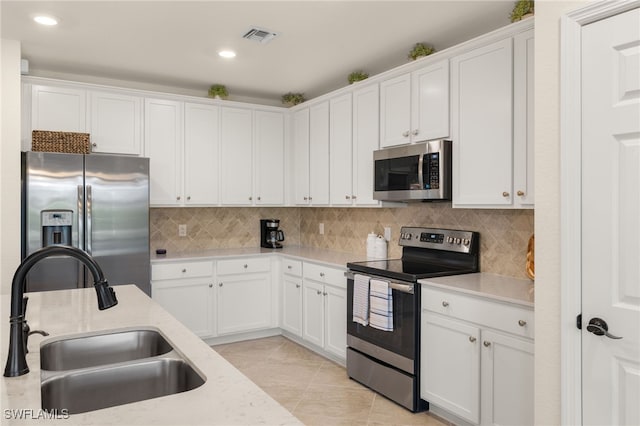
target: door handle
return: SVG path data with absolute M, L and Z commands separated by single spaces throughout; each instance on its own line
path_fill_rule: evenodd
M 608 332 L 608 327 L 607 322 L 597 317 L 591 319 L 587 327 L 587 331 L 588 331 L 598 336 L 602 336 L 603 335 L 611 339 L 622 339 L 623 337 L 613 335 Z
M 93 208 L 92 185 L 86 185 L 86 234 L 85 239 L 86 243 L 86 252 L 90 255 L 92 255 L 92 244 L 93 222 Z

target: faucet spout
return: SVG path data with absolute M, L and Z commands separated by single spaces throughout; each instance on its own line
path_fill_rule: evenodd
M 26 323 L 26 303 L 24 303 L 25 279 L 31 268 L 40 261 L 49 257 L 63 255 L 73 257 L 77 259 L 87 266 L 93 277 L 95 287 L 98 300 L 98 309 L 103 310 L 115 306 L 118 302 L 114 290 L 109 286 L 99 265 L 85 252 L 75 247 L 63 246 L 49 246 L 36 251 L 29 256 L 20 264 L 15 273 L 12 281 L 10 327 L 10 337 L 9 352 L 4 374 L 5 377 L 13 377 L 23 375 L 30 371 L 26 362 L 26 351 L 24 341 L 24 331 Z

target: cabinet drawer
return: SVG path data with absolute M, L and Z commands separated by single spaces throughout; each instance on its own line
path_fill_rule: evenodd
M 284 258 L 282 261 L 283 268 L 283 272 L 286 274 L 299 277 L 302 276 L 302 262 L 300 261 Z
M 151 272 L 152 280 L 178 279 L 183 278 L 208 277 L 213 275 L 213 261 L 197 261 L 199 262 L 170 263 L 152 264 Z
M 534 339 L 534 311 L 514 305 L 507 304 L 461 294 L 422 286 L 422 309 L 457 318 L 513 334 Z
M 266 257 L 262 258 L 245 258 L 222 260 L 217 261 L 217 269 L 218 275 L 241 274 L 247 273 L 266 272 L 270 272 L 270 258 Z
M 320 282 L 344 288 L 346 288 L 346 283 L 345 270 L 333 268 L 316 264 L 304 262 L 303 273 L 304 278 L 311 279 Z

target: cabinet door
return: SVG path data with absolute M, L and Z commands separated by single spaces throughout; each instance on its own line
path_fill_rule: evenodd
M 323 297 L 324 287 L 322 284 L 309 280 L 304 279 L 303 282 L 303 339 L 320 347 L 324 347 L 324 295 Z
M 237 275 L 219 277 L 217 301 L 218 334 L 227 334 L 267 328 L 271 325 L 271 286 L 269 274 L 256 274 L 251 276 Z
M 352 103 L 351 94 L 346 94 L 330 100 L 330 120 L 329 124 L 330 132 L 330 148 L 329 146 L 330 159 L 329 163 L 330 167 L 330 197 L 332 205 L 351 205 L 353 192 L 352 187 L 352 169 L 353 165 L 352 158 Z
M 449 137 L 449 63 L 447 59 L 412 73 L 412 105 L 411 136 L 412 142 L 445 138 Z
M 379 126 L 379 86 L 375 84 L 358 90 L 353 93 L 353 190 L 352 199 L 356 205 L 380 205 L 379 201 L 373 199 L 373 152 L 379 148 L 380 131 Z
M 532 208 L 534 204 L 534 87 L 534 32 L 531 30 L 518 35 L 514 39 L 514 174 L 515 206 Z
M 281 325 L 283 329 L 288 331 L 298 336 L 302 336 L 302 279 L 299 277 L 295 277 L 284 274 L 282 280 L 283 285 L 282 304 L 282 321 Z
M 309 132 L 309 191 L 310 203 L 314 205 L 329 205 L 329 197 L 329 106 L 328 102 L 323 102 L 310 108 Z
M 309 178 L 310 174 L 309 165 L 309 109 L 305 108 L 294 113 L 293 120 L 293 185 L 294 203 L 298 205 L 304 205 L 309 204 Z
M 191 280 L 164 280 L 152 282 L 152 291 L 153 299 L 183 324 L 197 335 L 201 337 L 211 337 L 215 335 L 212 319 L 213 296 L 212 279 L 193 279 Z
M 452 138 L 454 142 L 453 153 L 453 204 L 457 206 L 486 205 L 504 206 L 512 204 L 512 40 L 503 40 L 456 57 L 451 60 L 452 72 Z
M 182 158 L 183 136 L 183 102 L 146 98 L 145 103 L 145 155 L 150 158 L 150 205 L 182 205 Z
M 401 76 L 385 81 L 380 84 L 380 147 L 386 147 L 405 144 L 410 142 L 411 96 L 411 74 L 406 74 Z
M 480 420 L 480 329 L 460 321 L 448 319 L 432 313 L 423 311 L 421 318 L 421 351 L 420 360 L 421 370 L 420 387 L 421 397 L 435 405 L 449 411 L 466 420 L 477 424 Z
M 255 139 L 256 147 L 255 168 L 256 172 L 255 181 L 255 192 L 254 197 L 257 205 L 284 205 L 284 118 L 283 113 L 263 111 L 255 111 Z
M 329 286 L 325 286 L 325 306 L 326 310 L 325 314 L 326 324 L 326 334 L 325 349 L 343 359 L 346 359 L 346 344 L 347 304 L 346 299 L 347 295 L 345 289 Z
M 253 204 L 252 187 L 253 174 L 252 153 L 252 111 L 247 109 L 221 107 L 221 163 L 220 167 L 221 177 L 222 204 L 229 205 L 249 205 Z
M 184 193 L 186 205 L 217 205 L 219 198 L 219 106 L 188 103 L 185 106 L 185 130 Z
M 78 89 L 32 85 L 32 103 L 31 130 L 41 130 L 75 132 L 86 132 L 87 128 L 86 123 L 86 91 Z
M 91 125 L 89 130 L 91 134 L 92 152 L 140 155 L 142 150 L 142 98 L 139 97 L 107 92 L 89 91 Z
M 482 331 L 482 360 L 481 364 L 482 402 L 482 425 L 534 425 L 534 346 L 532 342 L 489 331 Z

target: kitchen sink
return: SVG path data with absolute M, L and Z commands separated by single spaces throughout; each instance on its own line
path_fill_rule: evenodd
M 94 368 L 71 371 L 42 380 L 41 386 L 42 408 L 46 410 L 68 410 L 68 414 L 76 414 L 188 391 L 196 388 L 205 383 L 205 379 L 183 359 L 155 358 L 151 359 Z
M 157 329 L 149 328 L 140 329 L 113 330 L 96 333 L 64 337 L 46 342 L 40 347 L 41 363 L 41 391 L 42 409 L 47 410 L 66 410 L 70 415 L 185 392 L 196 388 L 204 384 L 206 380 L 173 346 Z
M 64 338 L 46 343 L 40 347 L 41 370 L 58 371 L 90 367 L 152 357 L 168 353 L 174 349 L 156 329 L 137 329 L 133 330 L 112 331 L 95 334 Z

